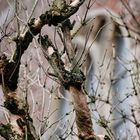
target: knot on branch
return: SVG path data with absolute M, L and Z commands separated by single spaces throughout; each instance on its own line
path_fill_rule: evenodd
M 59 23 L 60 23 L 65 19 L 62 11 L 58 10 L 54 9 L 56 10 L 52 9 L 50 11 L 46 11 L 46 13 L 41 15 L 40 18 L 43 24 L 48 24 L 50 27 L 52 25 L 57 26 L 58 24 Z
M 65 70 L 65 73 L 63 77 L 64 78 L 62 82 L 63 86 L 67 89 L 71 86 L 73 86 L 80 90 L 81 88 L 81 86 L 85 80 L 85 77 L 82 71 L 72 71 L 70 72 Z
M 65 29 L 66 30 L 67 27 L 69 30 L 72 30 L 74 26 L 75 22 L 74 20 L 71 24 L 70 19 L 65 19 L 67 20 L 63 21 L 61 27 L 63 33 Z
M 47 23 L 42 22 L 44 21 L 39 18 L 38 19 L 32 18 L 28 24 L 30 31 L 31 34 L 33 35 L 37 35 L 40 31 L 43 25 Z M 42 13 L 42 15 L 43 15 L 43 14 Z M 45 20 L 46 20 L 46 19 L 45 18 Z
M 56 26 L 64 20 L 66 19 L 65 16 L 68 11 L 68 7 L 70 6 L 67 5 L 65 0 L 54 0 L 52 6 L 50 10 L 45 12 L 45 14 L 42 14 L 40 17 L 41 21 L 45 24 L 47 23 L 50 27 L 52 25 Z
M 67 19 L 75 13 L 76 13 L 80 6 L 83 4 L 84 0 L 80 0 L 76 2 L 78 3 L 69 4 L 71 5 L 66 4 L 66 1 L 64 0 L 55 0 L 52 5 L 51 9 L 50 10 L 45 12 L 45 14 L 42 14 L 40 17 L 40 19 L 43 25 L 46 24 L 48 24 L 50 26 L 52 25 L 57 26 L 58 24 L 59 23 L 60 23 Z

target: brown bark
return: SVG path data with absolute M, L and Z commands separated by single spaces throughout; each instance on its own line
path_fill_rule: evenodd
M 94 140 L 97 138 L 94 134 L 94 132 L 92 128 L 92 123 L 90 111 L 88 107 L 86 96 L 86 95 L 83 90 L 82 87 L 85 80 L 85 77 L 83 73 L 80 68 L 78 63 L 74 57 L 73 46 L 71 38 L 71 35 L 70 30 L 72 29 L 72 25 L 70 22 L 70 20 L 66 20 L 62 25 L 62 29 L 64 38 L 64 41 L 66 48 L 65 47 L 66 52 L 71 64 L 72 64 L 71 73 L 70 71 L 71 75 L 72 76 L 68 76 L 71 78 L 69 83 L 68 88 L 67 88 L 72 95 L 73 99 L 74 107 L 76 115 L 76 123 L 78 131 L 78 135 L 79 139 L 84 140 Z
M 83 140 L 92 140 L 90 139 L 94 140 L 95 138 L 95 137 L 92 127 L 92 122 L 89 108 L 88 108 L 86 96 L 84 92 L 83 93 L 82 89 L 77 89 L 76 87 L 70 86 L 69 88 L 69 92 L 71 93 L 73 97 L 74 107 L 76 115 L 76 122 L 79 135 L 79 138 Z

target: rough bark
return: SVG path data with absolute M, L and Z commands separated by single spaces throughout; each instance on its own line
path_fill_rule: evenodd
M 92 126 L 92 122 L 89 108 L 88 108 L 86 95 L 85 94 L 82 90 L 83 89 L 77 89 L 76 87 L 70 86 L 69 88 L 69 92 L 72 94 L 74 106 L 75 111 L 76 115 L 76 122 L 79 135 L 79 138 L 83 140 L 94 140 L 96 138 L 93 131 Z
M 36 134 L 35 129 L 33 125 L 33 122 L 29 114 L 29 109 L 28 104 L 16 98 L 16 93 L 20 63 L 20 59 L 24 52 L 32 41 L 34 36 L 37 35 L 45 24 L 52 25 L 56 26 L 59 23 L 63 23 L 66 19 L 66 24 L 62 24 L 63 28 L 62 28 L 64 35 L 65 44 L 67 48 L 67 52 L 68 56 L 73 56 L 72 46 L 70 32 L 70 23 L 67 19 L 77 11 L 79 7 L 83 4 L 84 0 L 78 1 L 69 5 L 66 4 L 65 1 L 60 1 L 62 2 L 55 0 L 50 10 L 41 15 L 38 19 L 32 19 L 28 25 L 29 29 L 25 33 L 24 35 L 20 35 L 13 39 L 16 43 L 16 47 L 15 54 L 10 62 L 4 55 L 0 59 L 0 69 L 1 69 L 0 73 L 1 77 L 0 82 L 3 88 L 3 91 L 5 95 L 5 100 L 4 105 L 13 115 L 18 115 L 18 119 L 16 119 L 16 122 L 23 134 L 19 134 L 13 131 L 12 130 L 12 126 L 9 124 L 3 125 L 5 124 L 0 124 L 0 132 L 1 136 L 2 136 L 8 140 L 12 140 L 11 134 L 20 139 L 25 139 L 26 135 L 30 140 L 35 140 L 39 139 Z M 64 64 L 59 53 L 55 48 L 49 38 L 47 37 L 39 37 L 39 43 L 41 43 L 46 58 L 54 70 L 54 74 L 58 79 L 63 86 L 68 90 L 69 90 L 73 97 L 74 107 L 76 114 L 76 122 L 78 130 L 79 135 L 79 139 L 86 140 L 92 140 L 96 139 L 96 138 L 92 129 L 92 123 L 90 114 L 86 99 L 86 96 L 82 90 L 82 86 L 85 80 L 85 76 L 84 75 L 76 63 L 73 59 L 73 57 L 69 57 L 70 61 L 74 67 L 69 71 L 65 70 Z M 47 51 L 50 46 L 53 50 L 51 54 Z

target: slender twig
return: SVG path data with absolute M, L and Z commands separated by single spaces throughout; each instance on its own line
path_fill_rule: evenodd
M 20 23 L 18 18 L 17 17 L 19 17 L 19 0 L 15 0 L 15 12 L 17 21 L 17 36 L 21 35 L 20 34 Z
M 27 20 L 27 23 L 29 23 L 29 21 L 30 21 L 33 14 L 37 5 L 39 0 L 36 0 L 33 5 L 31 11 Z M 28 24 L 26 24 L 22 32 L 23 33 L 24 33 L 26 28 Z
M 140 24 L 133 12 L 130 6 L 129 7 L 129 3 L 127 3 L 122 0 L 120 0 L 125 8 L 129 13 L 132 17 L 134 21 L 135 21 L 138 26 L 140 26 Z

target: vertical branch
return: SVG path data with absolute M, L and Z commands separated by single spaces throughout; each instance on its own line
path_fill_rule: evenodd
M 17 0 L 15 0 L 15 11 L 17 22 L 17 36 L 21 35 L 20 34 L 20 29 L 19 16 L 19 1 Z
M 72 29 L 72 24 L 71 26 L 70 20 L 66 20 L 62 25 L 63 36 L 64 38 L 64 44 L 65 42 L 64 46 L 66 46 L 65 49 L 70 62 L 73 60 L 74 56 L 74 48 L 71 47 L 73 46 L 72 43 L 71 38 L 70 29 Z
M 74 107 L 76 115 L 76 122 L 79 135 L 79 138 L 84 140 L 88 140 L 92 138 L 94 140 L 95 138 L 94 132 L 92 128 L 92 122 L 90 114 L 90 111 L 87 104 L 87 99 L 85 94 L 82 89 L 78 89 L 72 86 L 70 86 L 69 91 L 72 95 L 74 104 Z
M 68 89 L 71 94 L 72 94 L 74 105 L 74 107 L 76 115 L 76 121 L 78 132 L 79 138 L 84 140 L 95 139 L 96 139 L 94 132 L 92 128 L 92 122 L 89 108 L 88 107 L 86 96 L 82 88 L 84 82 L 84 78 L 79 84 L 79 77 L 76 78 L 74 85 L 69 84 L 69 88 Z M 64 38 L 66 45 L 67 51 L 68 51 L 67 53 L 70 57 L 70 61 L 71 59 L 74 63 L 75 62 L 77 61 L 73 60 L 73 55 L 74 55 L 72 42 L 71 39 L 70 29 L 72 28 L 69 20 L 67 20 L 63 25 L 62 29 Z M 82 73 L 78 65 L 76 65 L 74 70 L 71 71 L 71 74 L 75 73 L 76 74 L 75 76 L 79 75 L 79 73 Z

